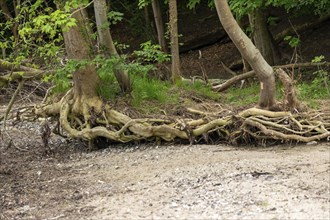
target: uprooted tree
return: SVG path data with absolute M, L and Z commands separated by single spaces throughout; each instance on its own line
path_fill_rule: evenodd
M 198 115 L 199 119 L 180 118 L 132 118 L 115 110 L 111 104 L 104 102 L 97 93 L 100 79 L 97 73 L 97 67 L 92 61 L 95 55 L 93 52 L 88 28 L 82 8 L 74 8 L 70 16 L 76 20 L 76 25 L 63 33 L 67 58 L 78 61 L 85 61 L 83 65 L 72 73 L 73 87 L 63 95 L 58 102 L 49 101 L 33 108 L 34 114 L 43 117 L 50 116 L 59 117 L 60 124 L 65 133 L 72 137 L 91 141 L 97 138 L 101 137 L 120 142 L 158 138 L 168 141 L 172 141 L 177 138 L 187 140 L 194 143 L 201 139 L 206 140 L 213 134 L 219 139 L 228 140 L 233 143 L 258 139 L 275 139 L 285 141 L 295 141 L 308 142 L 316 140 L 326 139 L 330 137 L 330 112 L 299 113 L 301 107 L 295 96 L 293 85 L 290 79 L 282 69 L 273 70 L 266 62 L 247 36 L 242 32 L 232 15 L 226 0 L 215 0 L 216 6 L 221 22 L 231 38 L 244 57 L 250 64 L 258 77 L 261 85 L 259 107 L 248 109 L 234 115 L 221 115 L 215 112 L 211 113 L 188 109 L 193 114 Z M 1 60 L 0 65 L 1 70 L 7 69 L 20 71 L 16 78 L 23 81 L 30 75 L 39 76 L 45 72 L 22 66 L 16 66 Z M 285 101 L 280 105 L 275 98 L 275 72 L 277 72 L 285 87 Z M 7 82 L 13 79 L 9 76 L 0 76 L 0 82 Z M 29 75 L 25 75 L 27 70 Z

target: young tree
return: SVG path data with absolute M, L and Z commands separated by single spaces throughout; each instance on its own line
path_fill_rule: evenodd
M 171 55 L 172 63 L 171 67 L 172 77 L 172 81 L 175 83 L 181 80 L 181 71 L 180 58 L 179 51 L 178 30 L 178 24 L 177 26 L 178 19 L 177 8 L 177 4 L 176 0 L 169 0 L 169 11 L 170 19 L 169 26 L 170 24 L 171 42 Z
M 18 37 L 18 33 L 17 29 L 18 27 L 18 23 L 13 21 L 13 17 L 8 6 L 6 2 L 6 0 L 0 0 L 0 8 L 1 12 L 8 23 L 11 23 L 11 31 L 13 35 L 14 40 L 16 41 Z M 6 48 L 2 47 L 2 57 L 5 58 L 6 56 Z
M 252 68 L 255 72 L 260 81 L 260 93 L 259 106 L 264 109 L 273 109 L 277 107 L 277 103 L 275 97 L 275 77 L 274 72 L 272 68 L 266 61 L 263 57 L 260 52 L 242 30 L 237 23 L 232 14 L 228 4 L 227 0 L 215 0 L 215 4 L 221 23 L 231 39 L 238 49 L 242 55 L 244 59 L 246 59 Z
M 7 21 L 10 22 L 13 18 L 11 12 L 10 14 L 10 10 L 6 2 L 6 0 L 0 0 L 0 9 L 2 12 L 2 13 Z M 17 25 L 18 27 L 17 23 L 15 23 L 13 22 L 11 26 L 11 30 L 15 40 L 16 38 L 17 40 L 18 35 L 17 30 Z
M 163 52 L 167 52 L 167 47 L 165 37 L 165 30 L 162 15 L 161 11 L 160 4 L 159 0 L 152 0 L 152 6 L 155 22 L 157 31 L 158 41 L 161 47 L 161 49 Z
M 119 55 L 114 45 L 110 31 L 109 24 L 107 18 L 107 8 L 106 1 L 104 0 L 94 0 L 94 6 L 95 16 L 98 34 L 99 43 L 101 48 L 104 52 L 105 55 L 110 56 L 114 56 L 119 57 Z M 123 70 L 119 68 L 115 65 L 114 68 L 114 73 L 122 91 L 126 93 L 130 93 L 132 88 L 131 89 L 131 85 L 129 77 L 127 71 Z
M 237 19 L 241 20 L 243 16 L 248 15 L 249 19 L 250 26 L 252 31 L 252 38 L 256 47 L 257 47 L 262 55 L 269 64 L 272 65 L 278 64 L 280 60 L 280 52 L 276 43 L 269 29 L 267 19 L 266 8 L 267 10 L 266 4 L 271 4 L 271 0 L 262 0 L 258 1 L 246 0 L 230 0 L 230 6 L 235 14 Z

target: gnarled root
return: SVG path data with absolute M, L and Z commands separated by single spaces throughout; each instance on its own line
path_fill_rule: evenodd
M 221 117 L 216 115 L 212 115 L 188 109 L 202 118 L 195 120 L 187 118 L 183 119 L 156 119 L 150 118 L 134 119 L 111 108 L 111 106 L 103 103 L 99 100 L 87 99 L 79 105 L 83 105 L 79 109 L 73 106 L 78 105 L 74 101 L 72 92 L 70 91 L 57 103 L 37 108 L 36 113 L 40 115 L 50 115 L 58 114 L 60 119 L 60 124 L 64 131 L 74 138 L 78 138 L 86 140 L 92 140 L 98 137 L 103 137 L 118 142 L 129 142 L 135 140 L 149 140 L 156 137 L 168 141 L 172 141 L 177 138 L 190 141 L 190 143 L 195 143 L 212 133 L 218 135 L 218 139 L 224 140 L 233 143 L 251 139 L 246 136 L 261 140 L 268 139 L 284 141 L 309 142 L 319 140 L 325 140 L 330 138 L 330 112 L 320 112 L 292 114 L 291 112 L 275 112 L 254 108 L 247 109 L 234 116 L 229 116 Z
M 75 108 L 76 104 L 73 100 L 73 95 L 70 90 L 60 101 L 60 102 L 40 107 L 36 109 L 35 113 L 39 115 L 59 115 L 60 124 L 64 131 L 74 138 L 80 138 L 86 140 L 91 140 L 98 137 L 104 137 L 111 140 L 119 142 L 129 142 L 129 141 L 146 139 L 154 137 L 158 137 L 166 141 L 172 141 L 176 138 L 191 140 L 191 137 L 198 136 L 224 127 L 230 123 L 230 118 L 224 119 L 216 119 L 212 120 L 208 119 L 199 120 L 185 119 L 178 120 L 170 119 L 152 119 L 148 118 L 142 119 L 133 119 L 113 109 L 107 104 L 105 104 L 101 107 L 94 105 L 99 102 L 96 100 L 87 100 L 81 104 L 81 108 Z M 94 112 L 96 108 L 98 111 Z
M 268 139 L 286 141 L 305 142 L 309 142 L 323 140 L 330 140 L 330 112 L 311 112 L 300 114 L 292 114 L 289 112 L 277 112 L 265 114 L 256 114 L 256 112 L 252 108 L 246 111 L 241 113 L 240 115 L 245 117 L 244 121 L 241 128 L 242 130 L 238 135 L 249 135 L 259 140 L 264 139 Z M 268 111 L 261 110 L 265 113 Z

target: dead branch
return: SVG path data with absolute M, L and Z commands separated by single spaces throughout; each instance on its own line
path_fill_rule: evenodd
M 220 92 L 224 91 L 229 88 L 236 83 L 237 83 L 244 79 L 250 78 L 255 76 L 255 74 L 253 70 L 233 77 L 225 82 L 221 84 L 211 86 L 214 91 Z M 274 69 L 297 68 L 306 67 L 306 68 L 310 67 L 325 66 L 330 66 L 330 62 L 322 62 L 320 63 L 296 63 L 292 64 L 280 65 L 273 66 Z
M 225 71 L 234 76 L 238 75 L 235 73 L 237 72 L 235 72 L 228 67 L 222 62 L 221 63 Z
M 317 19 L 310 19 L 309 22 L 303 23 L 305 24 L 296 25 L 293 31 L 293 28 L 289 28 L 279 33 L 275 36 L 274 37 L 277 43 L 281 42 L 284 38 L 286 36 L 291 35 L 298 31 L 301 32 L 305 31 L 303 30 L 308 30 L 309 28 L 314 27 L 326 21 L 330 18 L 330 14 L 327 14 Z
M 285 89 L 284 96 L 284 101 L 283 106 L 284 104 L 284 109 L 292 111 L 293 110 L 298 110 L 298 111 L 302 110 L 302 106 L 298 100 L 296 94 L 292 80 L 283 69 L 279 68 L 275 68 L 275 72 L 278 76 L 279 78 L 282 82 Z
M 250 71 L 245 73 L 244 73 L 231 78 L 224 83 L 223 84 L 213 85 L 212 88 L 214 91 L 221 92 L 226 90 L 236 83 L 239 82 L 244 79 L 250 78 L 255 76 L 255 72 L 254 71 Z
M 48 70 L 46 71 L 29 67 L 22 65 L 17 65 L 7 61 L 0 59 L 0 72 L 8 72 L 8 73 L 4 75 L 0 75 L 0 88 L 4 86 L 10 82 L 12 82 L 20 80 L 25 80 L 40 79 L 47 74 L 51 74 L 55 72 L 52 70 Z
M 13 95 L 11 98 L 11 99 L 8 105 L 5 113 L 3 117 L 4 122 L 3 123 L 3 128 L 5 131 L 6 125 L 6 121 L 9 113 L 15 101 L 18 94 L 22 88 L 24 84 L 24 80 L 23 80 L 19 81 L 19 82 L 18 86 Z M 1 116 L 0 120 L 2 118 Z

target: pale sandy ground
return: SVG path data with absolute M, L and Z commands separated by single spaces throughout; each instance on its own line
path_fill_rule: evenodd
M 10 182 L 3 185 L 1 193 L 7 193 L 3 200 L 6 208 L 2 210 L 2 219 L 192 219 L 330 219 L 330 142 L 315 145 L 279 146 L 267 148 L 235 148 L 230 146 L 212 145 L 180 146 L 139 146 L 127 148 L 112 148 L 90 153 L 75 153 L 67 160 L 61 162 L 50 158 L 31 162 L 25 172 L 17 178 L 26 178 L 23 182 L 14 184 Z M 12 189 L 19 186 L 24 193 L 18 194 Z M 22 203 L 10 202 L 12 198 L 21 199 Z

